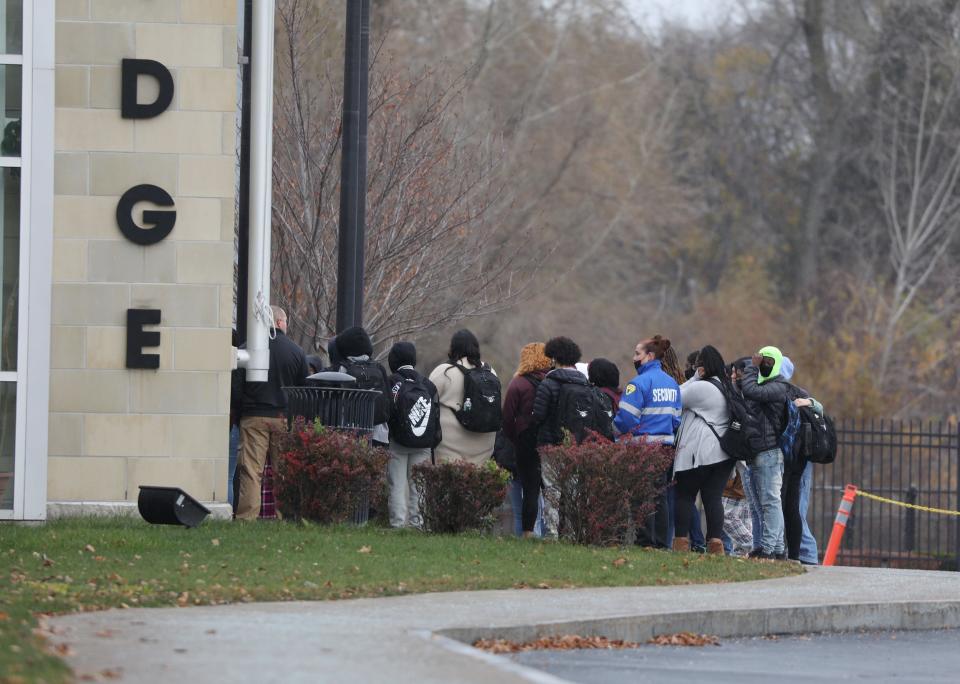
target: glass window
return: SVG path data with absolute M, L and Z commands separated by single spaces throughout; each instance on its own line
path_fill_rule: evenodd
M 22 53 L 22 25 L 23 5 L 22 0 L 0 0 L 0 42 L 0 54 L 10 54 L 17 55 Z
M 0 371 L 17 371 L 17 339 L 20 239 L 20 168 L 2 168 L 2 209 L 0 213 L 0 273 Z
M 22 79 L 22 67 L 18 65 L 0 65 L 0 155 L 17 157 L 21 156 Z
M 0 509 L 9 509 L 13 508 L 16 411 L 16 382 L 0 382 Z

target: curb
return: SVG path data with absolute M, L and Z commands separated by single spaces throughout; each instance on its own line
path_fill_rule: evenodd
M 960 601 L 931 600 L 876 603 L 827 604 L 808 606 L 790 606 L 767 609 L 714 610 L 624 616 L 591 620 L 561 621 L 530 625 L 470 627 L 439 630 L 433 633 L 471 646 L 478 639 L 505 639 L 517 642 L 528 642 L 542 637 L 566 635 L 597 636 L 643 643 L 658 635 L 688 632 L 714 635 L 722 638 L 851 631 L 863 629 L 874 630 L 922 630 L 960 627 Z

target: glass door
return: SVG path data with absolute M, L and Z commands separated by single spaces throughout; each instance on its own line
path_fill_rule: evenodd
M 0 0 L 0 511 L 14 509 L 18 472 L 17 444 L 19 364 L 18 357 L 19 304 L 21 260 L 21 126 L 23 115 L 23 0 Z

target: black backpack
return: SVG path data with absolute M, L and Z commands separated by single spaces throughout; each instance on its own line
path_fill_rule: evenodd
M 563 382 L 560 386 L 557 404 L 558 427 L 569 431 L 578 444 L 586 438 L 589 430 L 598 433 L 613 441 L 613 417 L 612 402 L 609 397 L 596 387 L 586 384 Z
M 374 424 L 377 425 L 388 422 L 391 411 L 391 402 L 388 393 L 386 373 L 380 364 L 372 361 L 351 361 L 347 360 L 344 365 L 345 373 L 356 378 L 356 389 L 377 390 L 382 394 L 375 401 Z
M 819 464 L 830 464 L 835 461 L 837 449 L 837 439 L 832 418 L 825 414 L 819 416 L 811 407 L 801 407 L 799 410 L 801 423 L 799 433 L 794 448 L 795 455 L 804 460 Z
M 434 397 L 434 391 L 428 380 L 418 373 L 415 379 L 399 377 L 391 389 L 392 409 L 389 420 L 390 436 L 392 440 L 403 446 L 411 448 L 428 448 L 436 446 L 439 432 L 439 404 Z
M 737 392 L 731 393 L 718 381 L 714 378 L 708 378 L 709 382 L 720 390 L 726 401 L 730 418 L 726 432 L 721 437 L 708 421 L 704 420 L 717 437 L 721 448 L 728 457 L 738 460 L 749 460 L 762 451 L 762 432 L 759 420 L 749 409 L 745 399 Z
M 487 433 L 499 431 L 502 425 L 501 388 L 500 381 L 489 366 L 484 364 L 476 368 L 467 368 L 459 364 L 453 364 L 464 374 L 464 393 L 460 411 L 453 411 L 459 423 L 468 431 L 480 433 Z

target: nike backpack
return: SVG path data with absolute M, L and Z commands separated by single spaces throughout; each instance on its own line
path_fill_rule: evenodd
M 435 446 L 439 427 L 439 404 L 434 398 L 432 389 L 426 379 L 418 374 L 416 379 L 399 379 L 392 389 L 393 404 L 389 424 L 391 439 L 401 445 L 410 448 L 430 448 Z
M 454 365 L 464 374 L 464 393 L 461 409 L 454 412 L 459 423 L 468 431 L 480 433 L 497 432 L 502 427 L 501 393 L 500 381 L 489 366 L 484 364 L 476 368 L 467 368 L 459 364 Z

